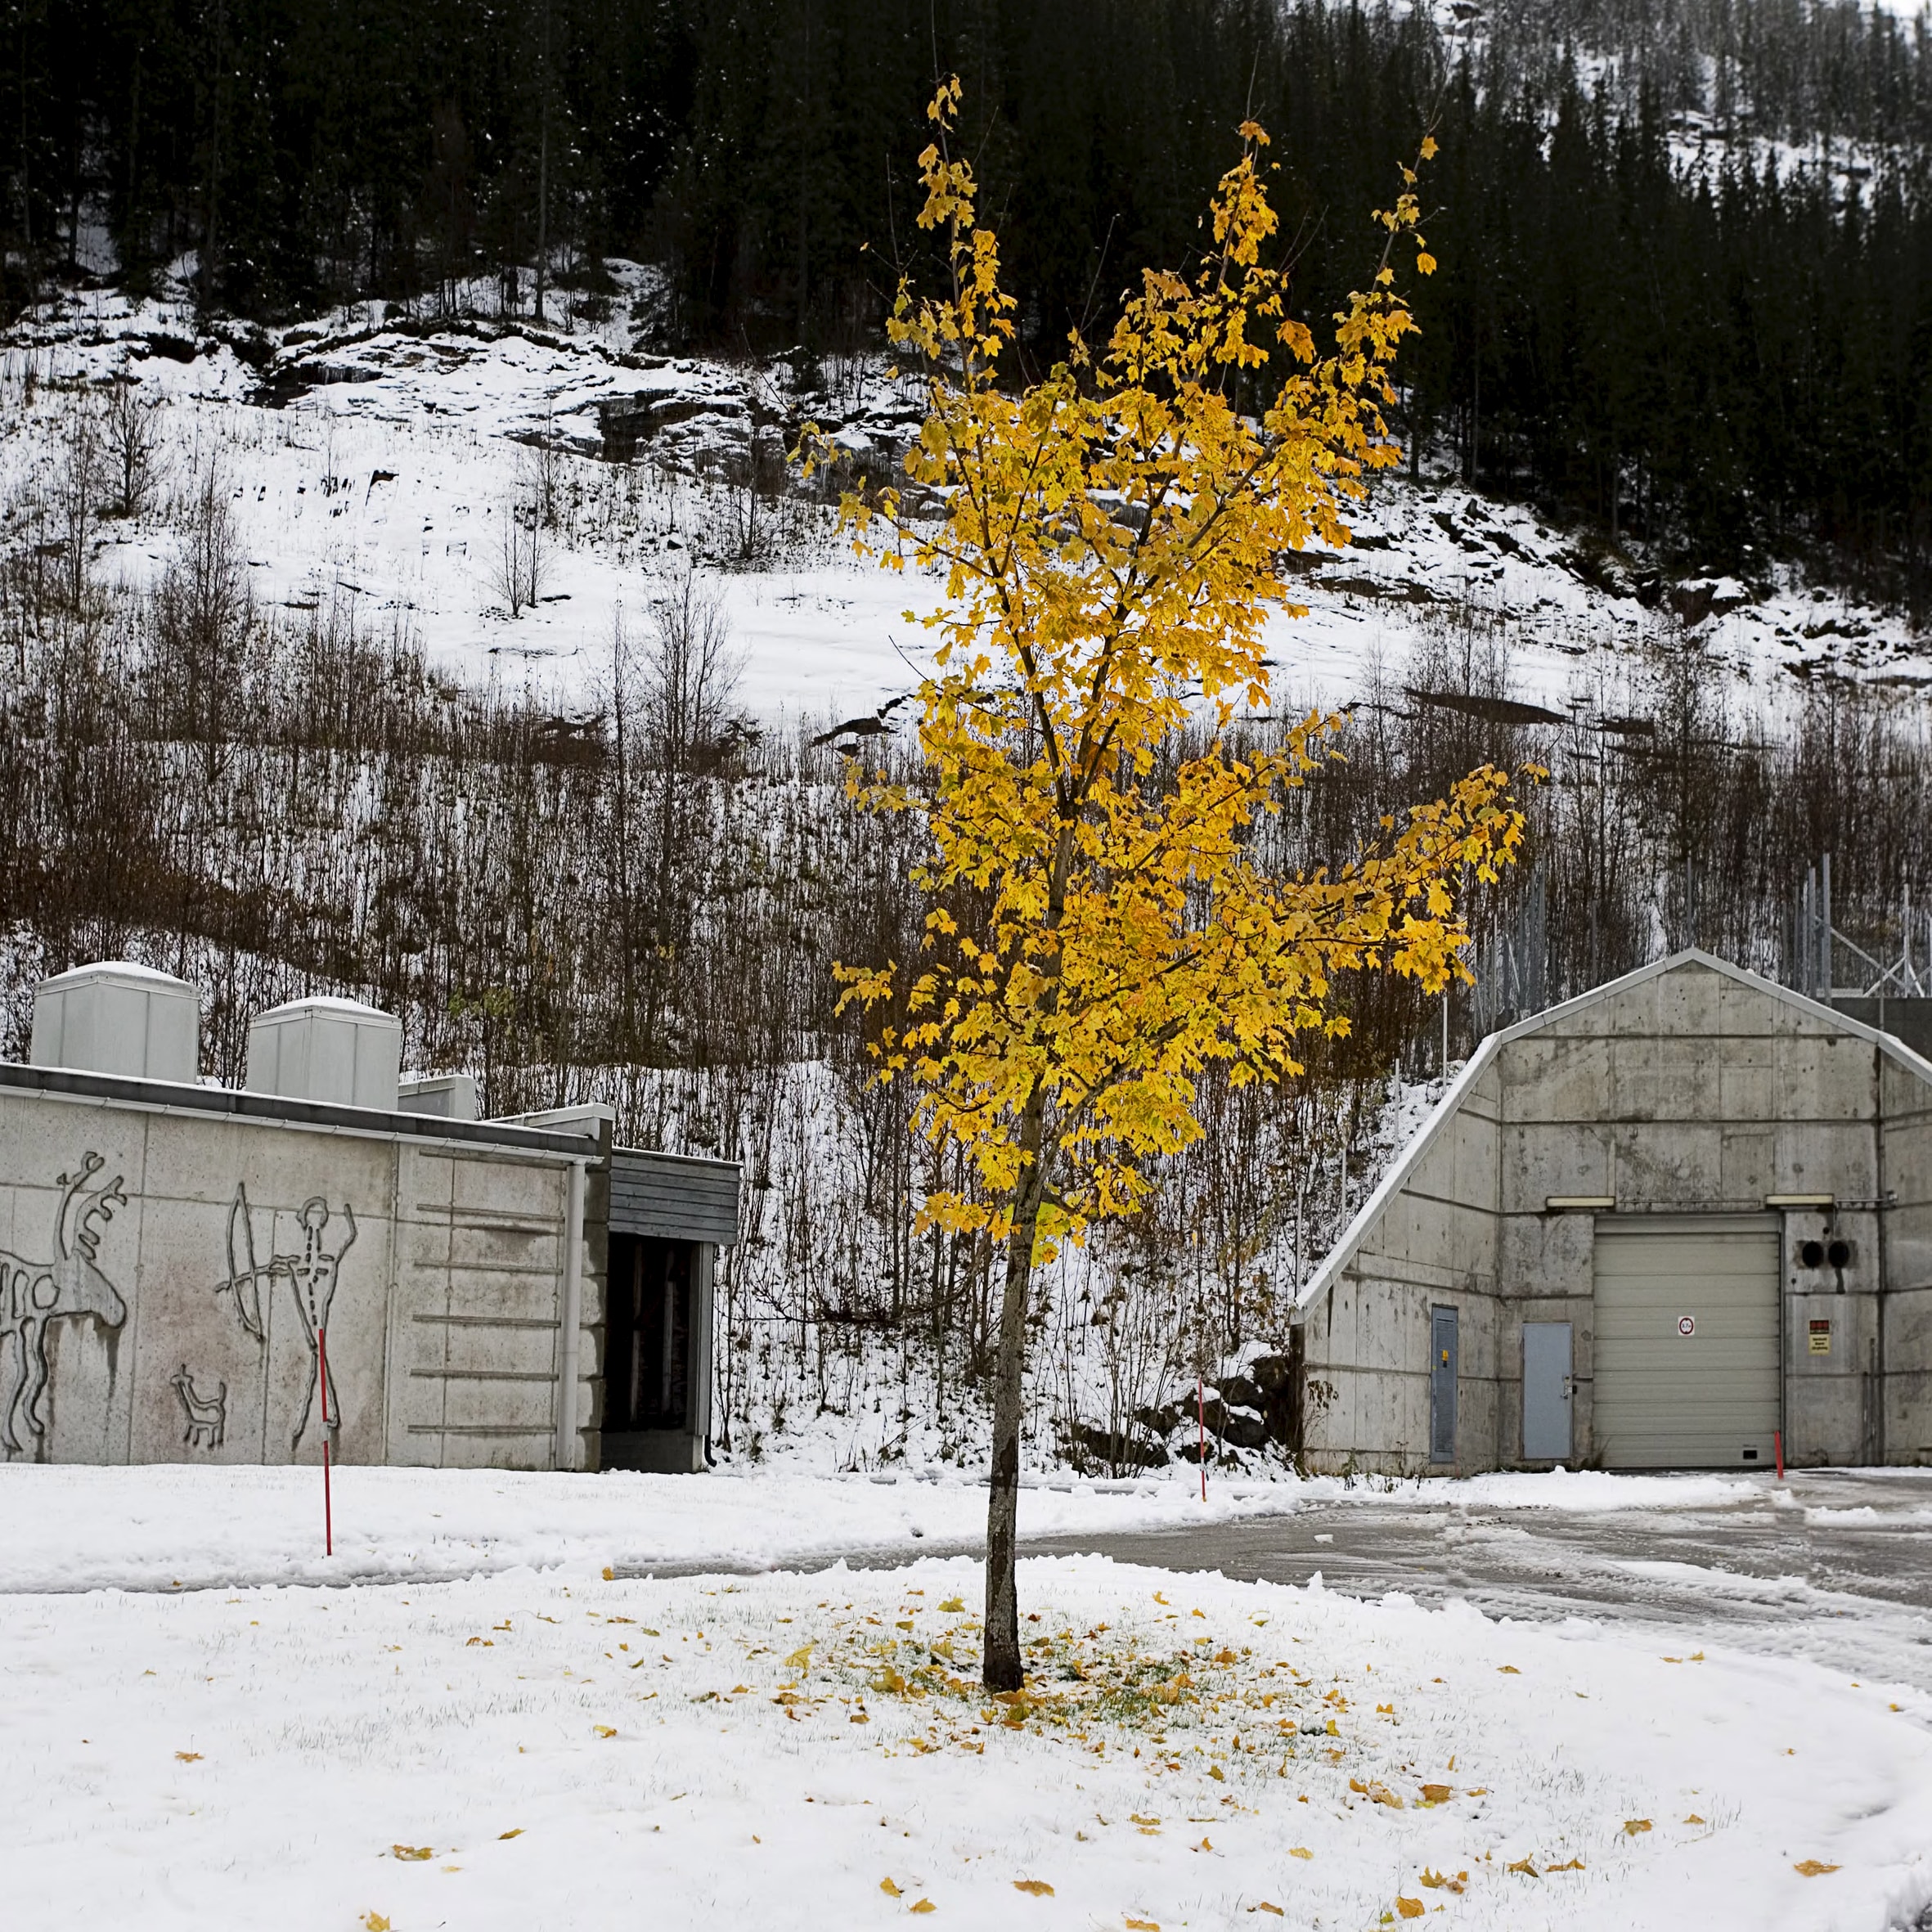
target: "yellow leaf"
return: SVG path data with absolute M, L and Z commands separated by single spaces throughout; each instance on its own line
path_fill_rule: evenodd
M 1261 1901 L 1247 1909 L 1250 1913 L 1264 1912 L 1277 1916 L 1286 1916 L 1283 1909 L 1270 1902 Z
M 177 1760 L 185 1763 L 201 1762 L 203 1755 L 197 1752 L 177 1750 L 174 1755 Z
M 1581 1871 L 1586 1868 L 1580 1858 L 1573 1857 L 1571 1860 L 1563 1863 L 1552 1865 L 1544 1868 L 1546 1873 L 1565 1871 Z
M 1812 1877 L 1830 1874 L 1841 1868 L 1837 1865 L 1808 1858 L 1795 1865 L 1793 1869 L 1803 1876 Z
M 1630 1819 L 1624 1821 L 1623 1829 L 1625 1835 L 1633 1836 L 1651 1831 L 1652 1828 L 1652 1821 L 1646 1819 Z
M 613 1737 L 618 1734 L 616 1728 L 605 1725 L 600 1724 L 594 1727 L 596 1735 L 602 1738 L 607 1739 Z
M 964 1612 L 965 1606 L 962 1599 L 956 1596 L 942 1602 L 938 1607 L 942 1613 L 955 1614 Z
M 1303 1847 L 1295 1847 L 1290 1849 L 1290 1855 L 1305 1860 L 1312 1860 L 1314 1855 L 1311 1849 Z
M 929 1898 L 921 1898 L 908 1909 L 912 1914 L 919 1915 L 935 1912 L 937 1908 Z
M 1054 1888 L 1047 1882 L 1036 1880 L 1013 1880 L 1013 1888 L 1034 1897 L 1050 1897 L 1054 1895 Z
M 1507 1665 L 1498 1667 L 1498 1674 L 1521 1674 L 1516 1667 Z
M 1434 160 L 1438 151 L 1438 145 L 1432 135 L 1425 137 L 1421 145 L 1420 152 L 1423 160 Z
M 1453 1797 L 1453 1788 L 1448 1785 L 1436 1783 L 1425 1783 L 1421 1787 L 1422 1800 L 1425 1804 L 1433 1805 L 1448 1801 Z
M 879 1889 L 888 1896 L 896 1898 L 903 1894 L 901 1889 L 889 1876 L 881 1880 Z
M 1530 1858 L 1526 1856 L 1522 1859 L 1508 1864 L 1506 1867 L 1507 1871 L 1532 1876 L 1540 1876 Z
M 1158 1922 L 1126 1915 L 1123 1921 L 1127 1932 L 1161 1932 Z
M 516 1826 L 498 1835 L 500 1841 L 512 1840 L 517 1836 L 523 1835 L 524 1828 Z
M 1707 1822 L 1699 1814 L 1693 1813 L 1687 1815 L 1683 1822 L 1687 1825 L 1703 1825 Z
M 1396 1910 L 1402 1919 L 1412 1919 L 1424 1916 L 1426 1911 L 1425 1903 L 1420 1899 L 1398 1895 L 1395 1900 Z
M 396 1844 L 392 1846 L 392 1856 L 399 1860 L 407 1862 L 426 1862 L 434 1856 L 432 1847 L 411 1847 L 402 1844 Z
M 1197 1847 L 1193 1848 L 1196 1851 L 1205 1852 L 1211 1852 L 1213 1849 L 1211 1840 L 1205 1836 Z
M 608 1566 L 604 1567 L 601 1572 L 603 1579 L 606 1581 L 614 1581 L 614 1568 Z
M 1208 1772 L 1209 1777 L 1217 1781 L 1225 1782 L 1225 1775 L 1219 1765 L 1210 1766 Z
M 784 1662 L 786 1669 L 802 1673 L 809 1668 L 813 1647 L 808 1643 L 801 1647 L 785 1658 Z
M 364 1915 L 362 1922 L 366 1932 L 391 1932 L 391 1921 L 388 1917 L 371 1910 Z

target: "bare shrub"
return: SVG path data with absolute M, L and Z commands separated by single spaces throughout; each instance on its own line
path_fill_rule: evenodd
M 124 519 L 137 519 L 144 514 L 160 483 L 161 456 L 156 418 L 163 406 L 159 398 L 146 397 L 135 380 L 124 376 L 112 384 L 101 412 L 101 430 L 106 470 L 112 492 L 112 514 Z

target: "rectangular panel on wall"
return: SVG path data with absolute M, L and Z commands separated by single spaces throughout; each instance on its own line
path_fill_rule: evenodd
M 1607 1468 L 1766 1467 L 1773 1461 L 1773 1435 L 1780 1426 L 1780 1226 L 1772 1215 L 1600 1218 L 1596 1224 L 1593 1421 L 1595 1449 Z
M 408 1226 L 402 1283 L 399 1459 L 458 1466 L 549 1468 L 554 1459 L 559 1345 L 559 1301 L 563 1266 L 564 1170 L 461 1157 L 422 1155 L 411 1161 L 407 1177 Z

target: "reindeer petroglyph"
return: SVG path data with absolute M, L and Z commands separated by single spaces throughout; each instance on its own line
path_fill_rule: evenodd
M 212 1450 L 220 1448 L 225 1437 L 227 1382 L 218 1382 L 216 1395 L 211 1399 L 200 1394 L 184 1363 L 171 1382 L 181 1401 L 186 1422 L 182 1440 L 189 1445 Z
M 96 1265 L 101 1224 L 112 1220 L 115 1206 L 126 1204 L 122 1175 L 95 1186 L 92 1183 L 105 1165 L 102 1157 L 89 1150 L 76 1173 L 57 1176 L 63 1191 L 56 1217 L 53 1259 L 42 1261 L 0 1249 L 0 1442 L 10 1456 L 22 1453 L 20 1425 L 38 1442 L 47 1427 L 39 1407 L 48 1383 L 47 1329 L 55 1320 L 90 1316 L 106 1329 L 119 1330 L 128 1312 L 121 1295 Z
M 308 1352 L 308 1375 L 299 1418 L 291 1438 L 291 1449 L 299 1446 L 308 1426 L 317 1383 L 319 1335 L 326 1328 L 342 1259 L 356 1240 L 357 1227 L 352 1206 L 345 1201 L 341 1212 L 347 1229 L 331 1251 L 324 1242 L 331 1213 L 323 1197 L 312 1197 L 302 1206 L 298 1218 L 303 1232 L 302 1251 L 296 1255 L 271 1253 L 265 1260 L 258 1258 L 252 1212 L 243 1184 L 238 1185 L 228 1224 L 229 1278 L 218 1285 L 216 1292 L 232 1294 L 236 1315 L 245 1331 L 259 1344 L 267 1339 L 263 1292 L 279 1278 L 290 1283 Z M 335 1374 L 331 1369 L 324 1401 L 323 1428 L 332 1434 L 339 1421 Z

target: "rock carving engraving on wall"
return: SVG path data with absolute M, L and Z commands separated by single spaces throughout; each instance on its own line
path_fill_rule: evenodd
M 52 1259 L 43 1261 L 0 1249 L 0 1439 L 9 1457 L 22 1453 L 21 1428 L 38 1444 L 47 1427 L 39 1407 L 48 1383 L 47 1330 L 54 1321 L 90 1316 L 105 1329 L 119 1330 L 128 1316 L 123 1296 L 96 1264 L 101 1224 L 112 1220 L 115 1206 L 127 1204 L 121 1175 L 95 1185 L 95 1178 L 106 1166 L 102 1156 L 88 1150 L 77 1171 L 56 1177 L 62 1193 L 56 1217 Z
M 309 1355 L 307 1383 L 290 1447 L 299 1447 L 315 1407 L 320 1334 L 326 1327 L 343 1258 L 356 1240 L 357 1229 L 352 1206 L 345 1201 L 341 1212 L 345 1231 L 330 1248 L 325 1238 L 331 1213 L 323 1197 L 310 1197 L 297 1216 L 303 1233 L 300 1253 L 260 1256 L 245 1184 L 239 1184 L 230 1212 L 227 1235 L 229 1274 L 215 1292 L 231 1295 L 240 1325 L 258 1344 L 265 1343 L 264 1293 L 272 1296 L 274 1282 L 285 1279 L 290 1287 Z M 332 1435 L 339 1422 L 336 1373 L 331 1367 L 324 1404 L 322 1427 Z
M 171 1381 L 182 1404 L 186 1423 L 182 1440 L 188 1446 L 213 1450 L 221 1448 L 225 1436 L 227 1387 L 225 1381 L 219 1382 L 215 1394 L 211 1399 L 200 1393 L 185 1364 Z

